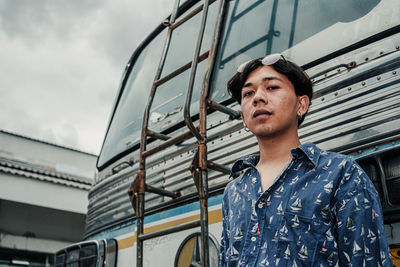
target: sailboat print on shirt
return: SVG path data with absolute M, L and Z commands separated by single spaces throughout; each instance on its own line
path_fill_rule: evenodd
M 299 226 L 299 220 L 297 215 L 295 215 L 291 221 L 293 222 L 292 227 L 294 228 Z
M 290 207 L 293 211 L 298 211 L 302 210 L 302 205 L 300 197 L 299 199 L 298 197 L 295 201 Z
M 329 183 L 324 186 L 324 191 L 329 194 L 332 192 L 333 187 L 333 183 L 331 180 Z
M 292 185 L 296 183 L 299 179 L 299 176 L 295 176 L 294 179 L 293 177 L 290 183 L 290 185 Z
M 368 247 L 369 246 L 365 246 L 364 253 L 365 251 L 366 261 L 370 261 L 374 259 L 374 257 L 372 253 L 370 251 Z
M 237 260 L 239 255 L 239 253 L 237 249 L 236 250 L 234 246 L 229 247 L 231 248 L 230 252 L 230 256 L 231 260 Z
M 354 241 L 353 248 L 353 255 L 358 256 L 360 256 L 362 251 L 361 247 L 355 242 L 357 241 Z
M 376 236 L 373 231 L 370 230 L 372 229 L 368 229 L 368 233 L 367 238 L 368 238 L 370 239 L 370 243 L 374 243 L 376 240 Z
M 277 213 L 278 215 L 282 215 L 283 213 L 282 202 L 282 200 L 277 208 Z
M 343 168 L 346 164 L 346 159 L 344 159 L 339 163 L 338 168 Z
M 274 195 L 275 198 L 280 198 L 282 197 L 282 193 L 283 193 L 285 188 L 284 188 L 282 184 L 275 192 Z
M 327 234 L 325 235 L 328 241 L 333 241 L 334 237 L 332 234 L 331 229 L 327 229 L 329 230 L 325 233 Z
M 330 165 L 331 165 L 332 161 L 330 158 L 326 166 L 323 167 L 324 171 L 325 170 L 329 169 Z
M 364 198 L 364 207 L 365 209 L 369 209 L 371 207 L 370 202 L 367 198 Z
M 326 244 L 326 240 L 325 240 L 322 245 L 321 251 L 322 253 L 326 253 L 327 251 Z
M 330 266 L 332 266 L 333 265 L 335 257 L 335 252 L 333 252 L 328 256 L 327 261 Z
M 243 233 L 240 228 L 236 228 L 236 230 L 234 238 L 236 240 L 241 240 L 243 237 Z
M 355 211 L 359 211 L 360 210 L 357 196 L 354 197 L 355 207 Z
M 349 255 L 345 252 L 343 252 L 343 253 L 347 260 L 347 264 L 348 266 L 352 266 L 352 265 Z
M 271 195 L 269 195 L 266 201 L 267 206 L 270 206 L 272 204 L 271 199 Z
M 303 244 L 298 254 L 301 259 L 307 259 L 309 256 L 308 252 L 307 247 Z
M 314 203 L 319 205 L 320 203 L 321 205 L 321 194 L 323 193 L 319 193 L 316 198 L 316 199 Z
M 265 258 L 260 262 L 260 266 L 269 266 L 269 262 L 267 258 Z
M 288 245 L 285 251 L 284 256 L 285 259 L 289 259 L 290 257 L 290 252 L 289 245 Z
M 325 206 L 321 209 L 321 213 L 322 217 L 327 218 L 328 215 L 330 211 L 330 207 L 328 203 L 326 206 Z
M 287 239 L 288 235 L 288 230 L 286 226 L 287 225 L 283 225 L 283 227 L 279 230 L 280 238 L 283 240 L 289 240 Z
M 354 219 L 353 219 L 350 217 L 348 217 L 346 227 L 348 230 L 354 231 L 356 228 L 355 224 Z

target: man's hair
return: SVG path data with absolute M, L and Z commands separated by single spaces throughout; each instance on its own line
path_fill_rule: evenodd
M 312 83 L 310 79 L 307 74 L 303 71 L 301 67 L 290 61 L 286 61 L 280 58 L 276 63 L 270 65 L 273 69 L 281 74 L 286 76 L 293 85 L 297 96 L 301 96 L 306 95 L 309 99 L 311 105 L 311 101 L 313 94 Z M 242 72 L 238 72 L 229 80 L 227 84 L 227 88 L 232 98 L 236 100 L 241 105 L 241 92 L 244 84 L 247 78 L 251 72 L 262 66 L 264 66 L 261 61 L 262 57 L 251 61 L 247 64 Z M 298 127 L 302 123 L 307 112 L 298 120 Z

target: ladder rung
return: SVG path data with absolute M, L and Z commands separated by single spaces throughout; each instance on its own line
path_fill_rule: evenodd
M 170 139 L 172 137 L 156 132 L 155 132 L 149 129 L 147 129 L 146 133 L 147 135 L 157 139 L 160 139 L 165 141 Z
M 180 192 L 174 192 L 163 189 L 157 188 L 147 184 L 145 186 L 145 190 L 148 192 L 154 193 L 160 195 L 167 196 L 172 198 L 176 198 L 180 196 L 181 195 Z
M 158 146 L 154 148 L 147 151 L 143 152 L 143 157 L 145 158 L 154 154 L 173 145 L 175 145 L 179 143 L 188 138 L 192 137 L 193 135 L 191 131 L 188 131 L 176 137 L 172 138 Z
M 157 86 L 157 87 L 173 78 L 187 70 L 191 67 L 192 63 L 192 61 L 190 61 L 190 62 L 186 64 L 169 74 L 164 77 L 159 79 L 154 82 L 154 85 Z M 204 60 L 208 57 L 209 53 L 209 50 L 200 55 L 199 58 L 199 62 L 203 61 Z
M 195 221 L 179 225 L 171 227 L 161 230 L 145 234 L 138 235 L 137 237 L 138 241 L 142 241 L 154 238 L 165 235 L 190 229 L 201 226 L 200 225 L 200 220 L 195 220 Z
M 203 10 L 203 8 L 204 4 L 203 4 L 196 8 L 188 14 L 183 18 L 180 20 L 176 22 L 172 25 L 170 27 L 171 29 L 175 29 L 188 20 L 192 17 L 199 13 L 199 12 Z M 209 2 L 209 6 L 210 5 L 217 0 L 212 0 Z
M 236 119 L 240 117 L 241 116 L 239 111 L 234 110 L 218 103 L 213 101 L 209 99 L 208 98 L 207 102 L 209 106 L 213 109 L 224 113 L 229 115 L 230 119 Z
M 225 166 L 211 161 L 207 161 L 207 167 L 210 169 L 221 172 L 226 174 L 230 174 L 231 172 L 230 168 L 226 167 Z

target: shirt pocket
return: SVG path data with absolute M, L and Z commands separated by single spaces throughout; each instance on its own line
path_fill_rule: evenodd
M 292 263 L 295 261 L 298 266 L 311 266 L 314 261 L 318 240 L 319 233 L 316 230 L 312 223 L 312 219 L 286 211 L 285 212 L 282 217 L 280 227 L 277 231 L 278 243 L 277 257 L 283 259 L 287 264 Z

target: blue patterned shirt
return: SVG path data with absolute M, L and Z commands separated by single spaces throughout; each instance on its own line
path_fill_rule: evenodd
M 346 156 L 321 150 L 311 143 L 306 143 L 291 151 L 292 160 L 276 179 L 269 189 L 263 192 L 261 188 L 260 175 L 255 167 L 259 159 L 257 155 L 248 156 L 236 161 L 232 168 L 232 172 L 244 171 L 241 175 L 226 186 L 222 205 L 223 227 L 220 252 L 220 266 L 358 266 L 393 266 L 390 256 L 383 226 L 382 212 L 377 192 L 367 175 L 353 160 Z

